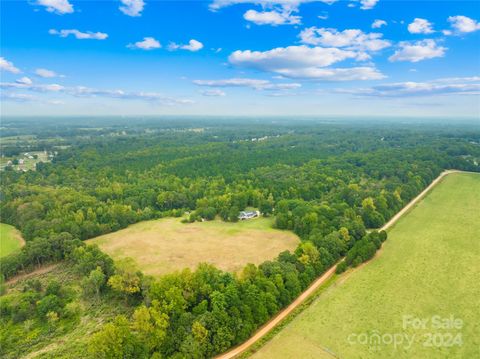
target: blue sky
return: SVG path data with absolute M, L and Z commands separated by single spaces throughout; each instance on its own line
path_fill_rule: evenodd
M 152 115 L 172 114 L 225 115 L 333 115 L 480 116 L 480 46 L 479 1 L 404 1 L 376 0 L 341 1 L 295 0 L 256 0 L 165 1 L 133 0 L 109 1 L 32 0 L 28 1 L 2 1 L 1 22 L 1 87 L 2 115 Z

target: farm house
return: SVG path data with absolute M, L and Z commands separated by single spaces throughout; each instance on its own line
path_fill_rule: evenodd
M 238 217 L 240 221 L 241 220 L 245 220 L 250 219 L 257 217 L 259 217 L 260 213 L 259 211 L 241 211 Z

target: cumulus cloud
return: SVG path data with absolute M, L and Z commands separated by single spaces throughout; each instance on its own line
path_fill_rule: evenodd
M 399 43 L 399 47 L 392 56 L 388 58 L 392 62 L 398 61 L 402 61 L 417 62 L 438 57 L 443 57 L 447 48 L 438 45 L 435 40 L 429 39 L 419 41 L 415 42 L 408 42 L 404 41 Z
M 371 27 L 375 29 L 377 28 L 381 28 L 383 26 L 387 26 L 387 22 L 385 20 L 377 19 L 372 23 Z
M 194 80 L 193 83 L 200 86 L 215 87 L 247 87 L 258 90 L 288 90 L 300 88 L 302 84 L 294 83 L 273 83 L 268 80 L 257 79 L 247 78 L 229 78 L 231 79 L 211 80 Z
M 204 96 L 211 97 L 222 97 L 226 96 L 226 93 L 223 91 L 219 89 L 210 89 L 208 90 L 204 90 L 200 91 L 200 94 Z
M 424 82 L 402 82 L 378 85 L 369 88 L 351 89 L 337 89 L 335 92 L 351 94 L 362 96 L 393 97 L 407 97 L 422 96 L 445 95 L 480 95 L 480 77 L 471 77 L 469 78 L 440 79 Z
M 16 80 L 15 82 L 19 84 L 27 85 L 31 85 L 32 84 L 32 80 L 30 78 L 26 77 L 22 77 L 22 78 Z
M 180 49 L 189 51 L 194 52 L 201 50 L 204 46 L 201 42 L 194 39 L 191 39 L 188 44 L 183 44 L 185 45 L 179 44 L 175 44 L 177 43 L 171 42 L 168 47 L 169 51 L 174 51 Z
M 53 35 L 57 35 L 60 37 L 65 38 L 69 36 L 69 35 L 73 35 L 76 39 L 80 39 L 81 40 L 85 39 L 104 40 L 108 38 L 108 34 L 100 32 L 93 32 L 89 31 L 85 32 L 82 32 L 76 29 L 66 29 L 58 31 L 59 30 L 54 29 L 50 29 L 49 34 Z
M 141 16 L 141 12 L 143 11 L 145 4 L 143 0 L 120 0 L 121 4 L 122 4 L 119 8 L 120 11 L 126 15 L 130 16 L 135 17 Z
M 55 72 L 54 71 L 42 68 L 39 68 L 35 70 L 35 74 L 40 77 L 45 78 L 49 78 L 57 77 L 61 76 L 59 75 Z
M 428 21 L 428 20 L 420 18 L 415 18 L 413 22 L 408 25 L 408 31 L 413 34 L 429 34 L 434 32 L 433 27 L 432 29 L 433 24 Z
M 74 9 L 72 4 L 70 4 L 68 0 L 39 0 L 34 4 L 39 5 L 46 7 L 46 11 L 62 15 L 65 14 L 74 12 Z
M 127 45 L 128 48 L 136 49 L 149 50 L 161 48 L 161 45 L 159 41 L 152 37 L 144 37 L 144 40 L 133 43 Z
M 16 67 L 15 67 L 13 63 L 7 60 L 3 57 L 0 57 L 0 69 L 2 70 L 16 74 L 22 72 Z
M 264 52 L 247 50 L 244 51 L 238 50 L 232 53 L 229 57 L 229 62 L 234 65 L 268 71 L 281 72 L 282 69 L 291 68 L 314 67 L 325 67 L 346 59 L 357 58 L 357 53 L 353 51 L 349 51 L 336 48 L 310 47 L 302 45 L 298 46 L 281 47 L 270 50 Z
M 365 33 L 358 29 L 347 29 L 343 31 L 338 31 L 337 29 L 327 28 L 321 28 L 311 27 L 303 30 L 299 35 L 303 44 L 318 45 L 329 47 L 334 47 L 345 48 L 348 50 L 371 51 L 378 51 L 387 47 L 391 46 L 390 41 L 382 39 L 383 34 L 379 33 Z
M 336 48 L 314 47 L 303 46 L 292 46 L 284 48 L 276 48 L 265 52 L 247 50 L 245 51 L 235 51 L 229 57 L 229 62 L 234 65 L 258 70 L 270 72 L 290 78 L 323 81 L 339 81 L 380 79 L 385 77 L 377 69 L 371 66 L 344 68 L 324 68 L 341 61 L 348 59 L 352 59 L 356 60 L 363 59 L 362 55 L 355 51 L 345 50 Z
M 360 4 L 361 4 L 360 8 L 364 10 L 368 10 L 374 8 L 376 4 L 377 4 L 379 0 L 360 0 Z
M 458 33 L 467 33 L 474 32 L 478 30 L 480 30 L 480 23 L 475 20 L 465 16 L 457 15 L 459 16 L 451 16 L 447 19 L 450 23 L 452 28 Z
M 244 15 L 244 20 L 250 21 L 258 25 L 270 25 L 274 26 L 281 25 L 287 25 L 300 24 L 301 20 L 300 16 L 291 15 L 291 11 L 278 11 L 276 10 L 259 12 L 255 10 L 248 10 Z

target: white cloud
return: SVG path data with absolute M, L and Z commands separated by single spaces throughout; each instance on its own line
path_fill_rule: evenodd
M 84 85 L 66 89 L 66 93 L 78 97 L 105 97 L 119 99 L 123 99 L 142 100 L 167 105 L 190 104 L 195 103 L 191 100 L 187 99 L 172 98 L 156 92 L 128 92 L 119 89 L 115 90 L 106 90 L 84 87 Z
M 291 11 L 275 11 L 277 10 L 270 11 L 265 11 L 259 12 L 255 10 L 248 10 L 244 15 L 244 20 L 250 21 L 258 25 L 270 25 L 274 26 L 281 25 L 287 25 L 300 24 L 301 20 L 300 16 L 291 15 Z
M 322 14 L 323 15 L 318 15 L 317 17 L 322 20 L 327 20 L 329 17 L 328 13 L 324 11 Z
M 56 13 L 61 15 L 74 12 L 74 9 L 72 4 L 70 4 L 68 0 L 39 0 L 34 4 L 39 5 L 46 7 L 46 11 Z
M 126 15 L 130 16 L 135 17 L 141 16 L 141 12 L 143 11 L 145 4 L 143 0 L 119 0 L 122 4 L 119 8 L 120 11 Z
M 22 78 L 16 80 L 15 82 L 19 84 L 27 85 L 31 85 L 32 84 L 32 80 L 30 78 L 26 77 L 22 77 Z
M 46 85 L 37 85 L 39 89 L 45 91 L 56 92 L 61 91 L 65 89 L 64 86 L 57 84 L 48 84 Z
M 361 4 L 360 8 L 364 10 L 368 10 L 374 8 L 377 3 L 380 0 L 360 0 L 360 4 Z
M 395 51 L 394 55 L 390 56 L 389 59 L 391 62 L 398 61 L 403 61 L 416 62 L 428 59 L 439 57 L 443 57 L 447 48 L 438 45 L 434 40 L 430 39 L 427 39 L 419 41 L 413 43 L 409 42 L 399 42 L 399 49 Z
M 203 48 L 203 44 L 201 42 L 194 39 L 191 39 L 188 45 L 185 45 L 181 46 L 181 50 L 182 49 L 194 52 L 199 50 Z
M 338 68 L 320 68 L 312 67 L 300 68 L 284 69 L 278 72 L 284 76 L 296 79 L 301 79 L 319 81 L 354 81 L 377 80 L 385 78 L 385 76 L 374 67 L 368 66 L 362 67 Z
M 332 4 L 338 0 L 213 0 L 209 7 L 211 10 L 215 11 L 220 9 L 226 7 L 238 4 L 251 4 L 260 5 L 263 7 L 269 7 L 271 8 L 277 6 L 283 7 L 285 9 L 291 9 L 289 10 L 297 9 L 301 4 L 305 3 L 320 2 L 328 4 Z M 363 0 L 366 1 L 379 1 L 377 0 Z
M 7 60 L 3 57 L 0 57 L 0 69 L 6 71 L 16 74 L 22 72 L 16 67 L 15 67 L 13 63 Z
M 145 38 L 141 41 L 136 42 L 132 44 L 128 44 L 127 47 L 129 48 L 136 49 L 149 50 L 161 48 L 161 45 L 159 41 L 152 37 L 143 37 Z
M 340 32 L 336 29 L 311 27 L 303 30 L 299 35 L 303 43 L 311 45 L 318 45 L 330 47 L 343 47 L 348 50 L 371 51 L 378 51 L 387 47 L 391 46 L 390 41 L 382 39 L 383 34 L 379 33 L 365 33 L 358 29 L 348 29 Z
M 471 77 L 469 78 L 440 79 L 424 82 L 404 82 L 385 84 L 374 86 L 369 88 L 351 89 L 339 89 L 335 92 L 342 93 L 346 93 L 363 96 L 392 97 L 405 97 L 422 96 L 445 95 L 480 95 L 480 77 Z
M 53 105 L 64 105 L 65 103 L 64 101 L 58 100 L 50 100 L 46 103 Z
M 61 75 L 59 75 L 55 72 L 47 69 L 41 68 L 39 68 L 35 70 L 35 74 L 43 78 L 49 78 L 58 77 Z
M 18 93 L 4 92 L 3 90 L 0 94 L 0 98 L 3 100 L 8 100 L 18 102 L 23 102 L 32 101 L 36 99 L 36 97 L 32 95 L 28 94 Z
M 455 83 L 474 82 L 480 82 L 480 76 L 473 76 L 469 77 L 457 77 L 441 78 L 433 80 L 430 82 L 439 83 Z
M 232 53 L 229 57 L 229 61 L 234 65 L 268 71 L 279 72 L 283 69 L 288 68 L 317 67 L 325 67 L 346 59 L 352 59 L 358 56 L 356 52 L 333 48 L 313 47 L 302 46 L 297 46 L 281 47 L 270 50 L 264 52 L 247 50 L 244 51 L 238 50 Z
M 475 20 L 465 16 L 457 15 L 459 16 L 451 16 L 447 19 L 451 24 L 452 27 L 456 32 L 461 33 L 467 33 L 474 32 L 478 30 L 480 30 L 480 23 Z
M 60 37 L 65 38 L 69 36 L 69 35 L 73 35 L 76 39 L 81 39 L 81 40 L 85 39 L 104 40 L 108 38 L 108 34 L 100 32 L 93 32 L 89 31 L 85 32 L 82 32 L 76 29 L 66 29 L 58 31 L 59 30 L 54 29 L 50 29 L 49 34 L 53 35 L 57 35 Z
M 56 84 L 46 84 L 23 83 L 19 82 L 7 83 L 0 83 L 0 88 L 5 89 L 19 89 L 43 93 L 51 92 L 56 93 L 60 93 L 76 97 L 103 97 L 119 99 L 124 99 L 141 100 L 166 105 L 191 104 L 194 102 L 190 99 L 174 98 L 155 92 L 128 92 L 120 89 L 112 90 L 106 90 L 86 87 L 82 86 L 66 87 Z
M 195 52 L 201 50 L 204 46 L 201 42 L 194 39 L 191 39 L 188 44 L 185 45 L 179 44 L 172 42 L 169 44 L 168 48 L 170 51 L 174 51 L 180 49 L 186 50 L 188 51 Z
M 222 97 L 226 96 L 226 93 L 223 91 L 219 89 L 211 89 L 209 90 L 204 90 L 199 92 L 204 96 L 211 97 Z
M 433 27 L 432 29 L 433 24 L 428 21 L 428 20 L 420 18 L 415 18 L 413 22 L 408 25 L 408 31 L 413 34 L 429 34 L 434 32 Z
M 9 82 L 4 82 L 0 83 L 0 88 L 9 88 L 24 89 L 37 92 L 55 92 L 62 91 L 65 89 L 63 86 L 56 84 L 34 84 L 29 78 L 23 77 L 25 78 L 20 79 L 13 83 Z
M 363 59 L 363 54 L 354 51 L 350 51 L 336 48 L 311 47 L 303 46 L 292 46 L 284 48 L 278 48 L 263 52 L 250 50 L 233 52 L 229 57 L 230 63 L 234 65 L 264 71 L 270 72 L 290 78 L 323 81 L 340 81 L 376 79 L 380 79 L 385 77 L 375 68 L 370 66 L 346 68 L 324 68 L 335 63 L 348 59 Z
M 385 20 L 377 19 L 372 23 L 371 27 L 375 29 L 377 28 L 381 28 L 383 26 L 387 26 L 387 22 Z
M 193 83 L 200 86 L 215 87 L 247 87 L 252 88 L 258 90 L 288 90 L 300 88 L 302 84 L 294 83 L 273 83 L 268 80 L 257 79 L 247 78 L 229 78 L 231 79 L 213 80 L 194 80 Z

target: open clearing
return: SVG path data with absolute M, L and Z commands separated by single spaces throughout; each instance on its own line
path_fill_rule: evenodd
M 449 175 L 410 212 L 399 220 L 389 232 L 389 239 L 385 242 L 380 256 L 359 269 L 347 272 L 304 311 L 252 357 L 256 359 L 267 358 L 478 358 L 480 313 L 477 305 L 480 294 L 480 283 L 477 279 L 480 267 L 480 174 L 455 173 Z M 435 327 L 433 317 L 448 318 L 452 316 L 462 321 L 459 328 L 442 329 Z M 427 321 L 423 329 L 407 325 L 404 329 L 403 320 L 407 315 Z M 397 338 L 397 347 L 388 340 L 396 334 Z M 406 340 L 413 340 L 410 347 Z
M 230 223 L 219 221 L 200 222 L 188 224 L 182 224 L 178 218 L 167 218 L 158 220 L 148 221 L 135 224 L 117 232 L 101 236 L 88 241 L 97 245 L 116 260 L 120 260 L 129 257 L 133 259 L 141 270 L 150 275 L 160 275 L 188 267 L 194 269 L 200 263 L 204 262 L 213 264 L 219 268 L 228 271 L 236 271 L 241 269 L 248 263 L 259 264 L 266 260 L 275 258 L 279 253 L 285 250 L 294 250 L 300 241 L 293 232 L 271 229 L 272 219 L 266 218 L 258 218 L 236 223 Z
M 0 257 L 5 256 L 19 249 L 24 245 L 24 241 L 19 231 L 14 227 L 8 224 L 0 223 Z

